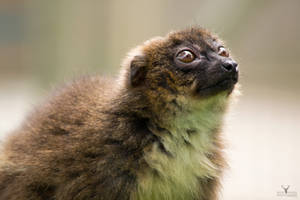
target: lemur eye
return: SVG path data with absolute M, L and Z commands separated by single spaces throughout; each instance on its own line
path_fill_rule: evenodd
M 182 62 L 187 63 L 189 63 L 195 60 L 195 56 L 194 53 L 190 52 L 192 51 L 186 50 L 182 50 L 184 51 L 180 51 L 177 55 L 176 57 Z
M 218 49 L 218 54 L 221 56 L 225 57 L 229 57 L 229 52 L 224 48 L 226 47 L 220 46 Z

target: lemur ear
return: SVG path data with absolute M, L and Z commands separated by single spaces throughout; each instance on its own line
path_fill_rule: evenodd
M 130 82 L 131 86 L 135 87 L 141 85 L 143 82 L 145 78 L 146 74 L 146 67 L 147 65 L 146 60 L 144 56 L 135 56 L 131 62 L 130 65 Z

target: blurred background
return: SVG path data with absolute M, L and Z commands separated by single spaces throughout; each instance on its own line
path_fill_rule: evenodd
M 225 127 L 225 137 L 228 143 L 227 154 L 231 168 L 226 172 L 223 185 L 222 200 L 254 200 L 299 199 L 300 193 L 300 74 L 300 0 L 267 0 L 263 1 L 253 0 L 195 0 L 183 1 L 177 0 L 153 1 L 137 0 L 126 1 L 118 0 L 88 0 L 84 1 L 74 0 L 54 0 L 50 1 L 30 0 L 0 0 L 0 142 L 12 130 L 18 126 L 32 107 L 42 101 L 53 87 L 82 74 L 100 74 L 113 76 L 117 74 L 122 59 L 131 48 L 154 36 L 162 36 L 171 31 L 197 24 L 205 27 L 216 33 L 224 40 L 240 65 L 242 90 L 243 94 L 232 108 Z M 288 192 L 293 192 L 293 197 L 283 197 L 277 194 L 283 191 L 282 186 L 290 185 Z

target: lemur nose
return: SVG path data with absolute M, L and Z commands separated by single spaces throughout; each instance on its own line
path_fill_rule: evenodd
M 224 61 L 226 62 L 222 63 L 222 67 L 225 71 L 230 72 L 234 71 L 237 72 L 238 70 L 238 65 L 235 61 L 229 60 L 231 61 Z

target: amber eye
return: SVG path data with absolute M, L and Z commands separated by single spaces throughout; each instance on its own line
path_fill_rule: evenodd
M 177 54 L 177 58 L 182 62 L 186 63 L 190 63 L 195 60 L 195 56 L 191 51 L 187 50 L 184 50 L 182 51 Z
M 225 57 L 229 57 L 229 52 L 225 49 L 226 48 L 222 46 L 218 48 L 218 54 L 221 56 Z

